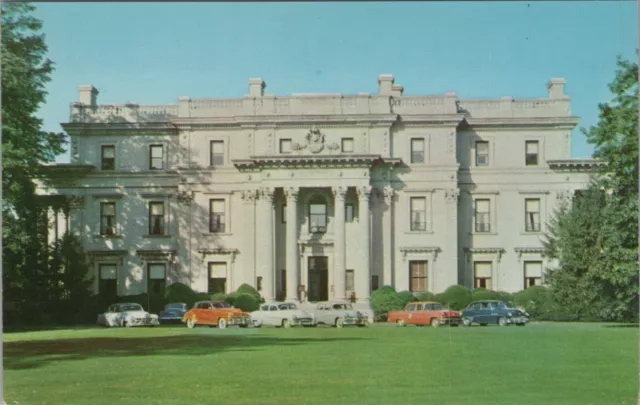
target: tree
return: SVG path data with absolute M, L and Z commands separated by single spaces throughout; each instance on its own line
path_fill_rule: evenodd
M 594 157 L 604 161 L 606 165 L 599 177 L 573 206 L 558 213 L 547 236 L 547 254 L 559 260 L 559 269 L 551 273 L 550 280 L 554 297 L 584 314 L 588 308 L 595 310 L 595 318 L 606 320 L 637 320 L 638 313 L 638 64 L 618 58 L 616 75 L 609 87 L 614 96 L 611 102 L 599 104 L 599 122 L 591 128 L 582 130 L 589 142 L 594 145 Z

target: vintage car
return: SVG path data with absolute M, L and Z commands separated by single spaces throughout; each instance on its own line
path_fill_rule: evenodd
M 106 312 L 98 315 L 97 324 L 109 327 L 121 327 L 144 326 L 155 326 L 160 324 L 159 322 L 158 315 L 146 312 L 140 304 L 134 303 L 120 303 L 109 306 Z
M 463 323 L 466 326 L 476 323 L 482 325 L 495 324 L 503 326 L 513 324 L 520 326 L 524 326 L 529 320 L 527 314 L 509 304 L 502 301 L 492 300 L 485 300 L 481 301 L 472 302 L 467 308 L 462 311 Z
M 363 327 L 368 325 L 368 317 L 364 314 L 354 309 L 351 304 L 345 301 L 329 301 L 318 303 L 313 313 L 318 324 L 322 324 L 334 326 L 337 328 L 353 325 Z
M 279 327 L 288 328 L 292 326 L 302 326 L 313 327 L 317 325 L 314 315 L 308 313 L 298 308 L 295 303 L 281 302 L 264 303 L 258 310 L 251 313 L 251 321 L 255 327 L 260 327 L 264 325 L 269 325 Z
M 231 325 L 237 325 L 241 327 L 247 327 L 250 322 L 249 314 L 238 309 L 234 308 L 225 302 L 207 301 L 201 301 L 195 303 L 192 309 L 186 312 L 183 317 L 183 321 L 189 328 L 193 328 L 197 325 L 207 325 L 211 327 L 216 326 L 221 329 Z
M 182 322 L 184 315 L 188 309 L 186 303 L 170 303 L 165 306 L 165 309 L 158 314 L 159 321 L 162 323 L 171 323 Z
M 437 327 L 444 324 L 445 325 L 458 326 L 462 321 L 461 312 L 445 309 L 440 303 L 427 301 L 428 302 L 414 302 L 407 304 L 403 310 L 390 312 L 387 319 L 389 323 L 394 323 L 400 326 L 412 325 L 421 326 L 428 326 Z

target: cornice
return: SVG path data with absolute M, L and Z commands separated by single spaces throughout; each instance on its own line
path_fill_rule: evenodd
M 579 122 L 579 117 L 572 116 L 568 117 L 541 117 L 495 118 L 479 118 L 465 117 L 464 122 L 472 128 L 477 128 L 490 129 L 496 131 L 504 130 L 506 131 L 515 128 L 540 129 L 573 129 Z
M 74 136 L 89 136 L 120 135 L 125 133 L 129 136 L 156 135 L 178 135 L 178 131 L 175 125 L 171 123 L 164 123 L 150 122 L 148 123 L 142 122 L 140 123 L 62 123 L 61 125 L 68 134 Z
M 443 127 L 458 126 L 465 118 L 464 114 L 399 114 L 398 124 L 407 127 Z
M 380 155 L 370 154 L 354 155 L 284 155 L 262 156 L 253 156 L 248 159 L 237 159 L 233 160 L 234 165 L 240 170 L 254 169 L 279 168 L 323 167 L 330 168 L 363 167 L 370 167 L 374 165 L 385 165 L 396 166 L 402 164 L 402 160 L 397 158 L 384 159 Z
M 170 122 L 179 128 L 188 127 L 192 129 L 203 129 L 220 127 L 259 128 L 289 128 L 315 126 L 319 128 L 336 127 L 341 127 L 347 125 L 361 126 L 363 124 L 375 126 L 389 126 L 398 120 L 398 114 L 368 114 L 346 115 L 337 114 L 335 115 L 283 115 L 221 117 L 175 118 Z
M 607 166 L 607 162 L 602 161 L 594 159 L 565 159 L 561 160 L 551 160 L 546 162 L 552 170 L 566 172 L 564 171 L 575 172 L 592 172 L 601 170 Z

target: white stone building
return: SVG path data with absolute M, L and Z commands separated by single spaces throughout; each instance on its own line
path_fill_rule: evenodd
M 310 301 L 348 297 L 366 303 L 371 291 L 386 284 L 401 290 L 440 292 L 454 284 L 513 292 L 545 281 L 541 239 L 555 208 L 575 190 L 585 187 L 597 161 L 570 159 L 570 135 L 579 118 L 572 116 L 564 79 L 550 79 L 548 98 L 478 100 L 460 99 L 453 93 L 431 96 L 406 96 L 391 75 L 379 76 L 379 94 L 296 94 L 284 97 L 265 94 L 263 79 L 249 79 L 249 94 L 239 99 L 195 99 L 180 97 L 177 105 L 97 105 L 98 90 L 91 86 L 79 86 L 80 102 L 72 103 L 70 122 L 62 125 L 71 138 L 71 164 L 50 165 L 53 181 L 40 187 L 41 194 L 66 197 L 72 209 L 55 213 L 54 237 L 66 228 L 81 236 L 92 261 L 96 293 L 122 295 L 161 292 L 166 284 L 180 281 L 201 292 L 233 291 L 244 282 L 257 287 L 265 298 Z

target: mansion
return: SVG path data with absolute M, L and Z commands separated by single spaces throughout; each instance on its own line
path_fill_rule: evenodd
M 91 85 L 79 86 L 79 102 L 72 103 L 69 122 L 61 124 L 71 139 L 71 163 L 47 165 L 49 181 L 39 183 L 39 193 L 66 201 L 66 209 L 51 209 L 50 239 L 68 230 L 81 237 L 93 267 L 96 293 L 111 295 L 160 294 L 169 283 L 182 282 L 198 292 L 231 292 L 245 282 L 257 288 L 266 300 L 315 301 L 346 298 L 365 304 L 373 290 L 388 284 L 398 290 L 441 292 L 453 284 L 513 292 L 544 282 L 545 269 L 554 265 L 544 256 L 542 241 L 555 209 L 572 198 L 573 191 L 585 188 L 599 161 L 570 159 L 570 138 L 579 118 L 572 116 L 564 79 L 550 79 L 546 99 L 461 99 L 454 93 L 424 96 L 406 95 L 391 75 L 381 75 L 377 94 L 296 94 L 281 97 L 265 93 L 265 81 L 250 78 L 248 92 L 242 99 L 193 99 L 181 96 L 175 105 L 97 104 L 98 90 Z

